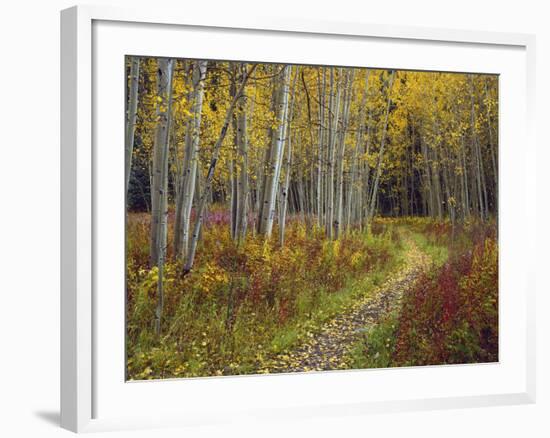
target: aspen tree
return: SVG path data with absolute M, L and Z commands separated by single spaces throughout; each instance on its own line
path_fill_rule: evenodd
M 348 129 L 350 109 L 353 89 L 352 87 L 355 71 L 354 69 L 347 69 L 344 88 L 344 104 L 342 122 L 339 135 L 339 144 L 337 156 L 337 170 L 336 193 L 336 211 L 334 223 L 334 229 L 335 239 L 339 238 L 343 221 L 343 213 L 344 207 L 343 203 L 344 187 L 344 165 L 346 138 L 347 129 Z
M 489 83 L 489 78 L 485 78 L 484 85 L 485 108 L 486 112 L 486 116 L 488 139 L 491 157 L 491 161 L 493 174 L 495 191 L 494 196 L 494 206 L 495 212 L 498 212 L 498 163 L 496 157 L 496 150 L 494 138 L 495 136 L 493 132 L 493 124 L 491 112 L 491 100 L 488 83 Z
M 323 207 L 323 197 L 322 186 L 323 162 L 324 134 L 325 130 L 324 126 L 325 114 L 326 75 L 326 68 L 320 67 L 318 70 L 318 84 L 319 106 L 319 124 L 318 141 L 317 164 L 317 179 L 316 183 L 317 191 L 317 216 L 318 226 L 322 227 Z M 322 82 L 320 72 L 323 71 L 323 77 Z
M 173 60 L 169 59 L 159 59 L 158 64 L 158 105 L 157 110 L 158 118 L 155 142 L 154 166 L 152 201 L 153 208 L 152 213 L 152 249 L 151 254 L 153 265 L 158 266 L 157 297 L 157 305 L 155 313 L 155 324 L 157 335 L 161 332 L 164 292 L 163 288 L 164 262 L 166 250 L 168 182 L 168 159 L 172 98 Z
M 177 211 L 175 222 L 177 231 L 174 235 L 175 247 L 180 257 L 184 258 L 187 253 L 188 248 L 191 213 L 196 187 L 197 173 L 200 144 L 200 137 L 201 117 L 204 94 L 204 86 L 207 70 L 207 61 L 195 61 L 193 66 L 192 116 L 189 122 L 186 140 L 186 155 L 184 165 L 184 173 L 181 179 L 180 194 L 181 207 Z
M 169 133 L 171 101 L 171 88 L 173 72 L 173 60 L 164 58 L 158 59 L 157 86 L 157 102 L 156 107 L 157 121 L 154 144 L 153 157 L 153 169 L 151 199 L 152 212 L 151 231 L 151 240 L 150 263 L 152 267 L 158 265 L 159 255 L 164 244 L 166 231 L 161 225 L 167 210 L 167 187 L 168 165 Z
M 271 148 L 269 155 L 269 159 L 267 183 L 264 189 L 265 194 L 264 198 L 261 218 L 259 218 L 260 223 L 259 232 L 269 238 L 271 235 L 275 210 L 277 190 L 281 166 L 282 151 L 286 132 L 288 104 L 289 84 L 290 75 L 292 68 L 289 66 L 285 66 L 280 74 L 280 84 L 278 84 L 277 113 L 277 127 L 273 131 L 272 135 Z
M 383 128 L 379 153 L 378 158 L 376 172 L 374 179 L 371 197 L 369 207 L 369 213 L 366 219 L 370 222 L 374 214 L 375 204 L 377 200 L 377 193 L 378 189 L 382 163 L 384 154 L 389 116 L 391 101 L 391 93 L 395 76 L 395 72 L 393 69 L 390 74 L 389 81 L 387 88 L 387 101 L 384 119 L 384 123 Z
M 246 107 L 247 101 L 247 96 L 243 88 L 242 96 L 237 105 L 237 115 L 236 126 L 237 128 L 236 143 L 240 159 L 239 164 L 239 179 L 238 183 L 239 199 L 240 200 L 237 213 L 237 217 L 236 234 L 239 241 L 242 241 L 245 237 L 248 224 L 248 205 L 250 200 L 249 185 L 249 178 L 248 174 L 249 170 L 248 163 L 248 135 L 247 133 L 248 127 Z M 241 66 L 241 82 L 246 74 L 247 65 L 244 62 Z
M 129 93 L 127 105 L 126 120 L 125 154 L 125 172 L 126 182 L 125 191 L 127 194 L 130 178 L 133 148 L 134 146 L 134 140 L 138 101 L 139 71 L 140 61 L 139 57 L 132 56 L 130 59 L 130 80 Z
M 352 221 L 352 200 L 355 193 L 356 195 L 356 189 L 355 185 L 357 180 L 358 168 L 360 167 L 358 162 L 364 134 L 366 122 L 366 116 L 367 102 L 369 87 L 370 68 L 366 70 L 364 91 L 361 100 L 359 116 L 359 124 L 356 136 L 356 142 L 352 160 L 351 169 L 350 181 L 348 189 L 347 216 L 347 229 L 350 228 Z M 357 210 L 360 211 L 361 207 L 362 192 L 359 190 L 357 198 Z M 358 179 L 362 182 L 362 177 Z M 358 219 L 356 214 L 354 219 Z
M 279 242 L 280 246 L 284 246 L 284 239 L 286 223 L 286 216 L 288 201 L 288 193 L 291 175 L 292 151 L 292 124 L 291 126 L 294 111 L 294 107 L 296 88 L 296 84 L 299 72 L 299 68 L 297 68 L 295 72 L 291 93 L 291 98 L 287 120 L 287 130 L 286 141 L 287 145 L 286 149 L 285 168 L 285 177 L 284 181 L 281 185 L 281 191 L 279 209 Z
M 219 157 L 221 147 L 227 133 L 235 107 L 243 92 L 250 76 L 256 68 L 258 64 L 253 64 L 246 75 L 244 76 L 241 84 L 228 109 L 227 109 L 221 131 L 214 146 L 209 168 L 205 182 L 205 186 L 197 207 L 197 216 L 196 218 L 189 250 L 185 264 L 183 268 L 183 275 L 189 274 L 193 266 L 197 245 L 202 224 L 204 211 L 212 186 L 212 182 L 215 170 Z
M 329 132 L 328 159 L 327 198 L 327 213 L 326 224 L 327 238 L 333 239 L 334 213 L 334 174 L 335 166 L 336 142 L 338 131 L 338 126 L 340 109 L 341 89 L 340 84 L 336 84 L 337 93 L 334 99 L 334 68 L 331 68 L 330 77 L 329 115 Z M 339 81 L 340 83 L 342 75 L 342 67 L 339 70 Z

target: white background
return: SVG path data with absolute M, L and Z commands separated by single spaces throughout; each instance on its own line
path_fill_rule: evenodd
M 2 50 L 0 74 L 0 146 L 0 198 L 2 202 L 0 218 L 0 292 L 0 435 L 9 437 L 28 436 L 32 437 L 69 436 L 69 432 L 58 429 L 59 379 L 59 34 L 59 9 L 73 5 L 70 1 L 54 0 L 50 1 L 28 0 L 3 7 L 0 26 Z M 550 71 L 550 30 L 543 2 L 525 0 L 507 5 L 502 1 L 456 0 L 452 2 L 411 0 L 371 1 L 313 1 L 279 0 L 268 2 L 238 0 L 193 2 L 155 0 L 154 4 L 219 14 L 229 17 L 241 13 L 252 16 L 270 14 L 316 19 L 354 21 L 503 31 L 537 33 L 537 67 L 537 126 L 540 130 L 538 165 L 539 184 L 538 205 L 539 222 L 538 283 L 538 401 L 537 405 L 318 419 L 270 423 L 255 423 L 176 430 L 109 433 L 108 437 L 131 436 L 240 436 L 442 436 L 450 437 L 503 436 L 545 436 L 549 434 L 550 386 L 548 377 L 549 363 L 548 320 L 545 316 L 550 303 L 542 273 L 547 272 L 548 233 L 543 227 L 548 211 L 547 203 L 549 152 L 542 135 L 550 120 L 548 82 Z M 150 3 L 136 0 L 95 3 L 135 5 Z

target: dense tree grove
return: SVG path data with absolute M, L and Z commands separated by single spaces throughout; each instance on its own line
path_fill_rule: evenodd
M 207 204 L 224 203 L 231 207 L 231 233 L 236 240 L 248 231 L 271 235 L 273 224 L 288 212 L 302 214 L 324 226 L 328 236 L 335 238 L 350 227 L 366 226 L 373 215 L 449 217 L 452 221 L 493 216 L 497 210 L 498 156 L 498 78 L 484 75 L 262 64 L 256 66 L 229 62 L 143 59 L 128 59 L 129 83 L 127 169 L 132 161 L 133 137 L 137 138 L 133 161 L 146 156 L 149 178 L 133 166 L 130 182 L 130 192 L 142 194 L 130 198 L 129 207 L 131 211 L 154 207 L 159 194 L 160 162 L 166 154 L 166 197 L 176 205 L 178 226 L 175 246 L 183 257 L 190 246 L 190 211 L 200 198 L 217 142 L 222 137 Z M 221 132 L 226 116 L 229 122 L 226 132 Z M 151 187 L 156 187 L 151 200 L 147 199 Z M 240 95 L 235 94 L 244 80 L 245 85 Z M 247 79 L 247 68 L 256 70 Z
M 166 270 L 174 269 L 181 280 L 196 269 L 196 258 L 206 247 L 202 243 L 205 223 L 216 212 L 228 212 L 227 234 L 237 248 L 249 238 L 260 239 L 282 248 L 288 246 L 289 223 L 300 221 L 306 234 L 334 243 L 357 233 L 369 235 L 377 217 L 421 217 L 448 224 L 452 236 L 470 222 L 487 223 L 496 221 L 498 206 L 498 77 L 489 75 L 336 67 L 137 57 L 127 57 L 126 168 L 127 213 L 148 215 L 148 269 L 157 268 L 155 299 L 155 331 L 163 332 Z

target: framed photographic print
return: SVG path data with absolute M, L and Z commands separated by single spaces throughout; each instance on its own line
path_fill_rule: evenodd
M 231 20 L 184 16 L 176 12 L 142 11 L 77 6 L 62 12 L 62 427 L 77 431 L 214 423 L 250 417 L 334 415 L 433 408 L 534 402 L 534 309 L 530 255 L 534 240 L 534 192 L 533 92 L 534 37 L 527 35 L 269 19 Z

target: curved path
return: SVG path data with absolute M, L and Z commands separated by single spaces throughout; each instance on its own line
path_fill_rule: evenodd
M 368 330 L 378 323 L 383 316 L 399 305 L 403 292 L 412 286 L 416 278 L 426 267 L 430 262 L 429 257 L 419 249 L 412 240 L 407 239 L 406 243 L 409 247 L 406 256 L 405 266 L 399 271 L 391 276 L 371 294 L 353 304 L 348 310 L 324 324 L 318 333 L 310 334 L 310 339 L 289 353 L 282 353 L 277 356 L 266 366 L 270 373 L 275 373 L 350 369 L 347 359 L 349 350 L 360 338 L 362 333 Z

